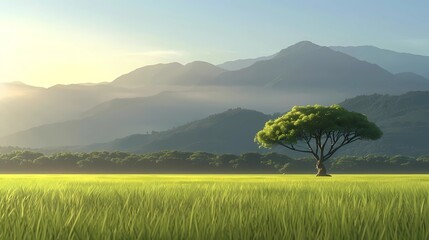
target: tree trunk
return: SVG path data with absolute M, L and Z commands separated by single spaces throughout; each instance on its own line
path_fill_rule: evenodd
M 317 174 L 316 176 L 326 176 L 330 177 L 332 175 L 327 174 L 327 172 L 326 168 L 321 160 L 318 160 L 316 164 Z

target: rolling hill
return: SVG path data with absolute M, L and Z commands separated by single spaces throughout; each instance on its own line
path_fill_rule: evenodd
M 268 120 L 273 117 L 256 111 L 237 108 L 229 110 L 218 114 L 215 114 L 201 120 L 195 121 L 170 130 L 149 134 L 141 134 L 133 135 L 104 144 L 95 144 L 79 149 L 90 151 L 112 150 L 136 152 L 142 153 L 145 152 L 154 152 L 164 150 L 201 151 L 217 153 L 237 153 L 254 151 L 258 151 L 258 148 L 253 141 L 254 133 Z
M 7 146 L 15 146 L 36 148 L 45 147 L 88 144 L 112 140 L 119 137 L 137 133 L 143 133 L 166 129 L 198 119 L 220 110 L 216 104 L 202 100 L 196 101 L 190 96 L 186 94 L 173 92 L 165 92 L 153 96 L 147 97 L 119 99 L 114 99 L 99 105 L 83 114 L 84 117 L 72 120 L 43 125 L 9 135 L 0 139 L 0 145 Z
M 6 136 L 16 132 L 47 124 L 80 118 L 82 114 L 97 105 L 109 100 L 116 98 L 126 98 L 150 95 L 157 93 L 155 89 L 149 89 L 135 88 L 131 89 L 105 84 L 98 84 L 88 85 L 84 84 L 56 85 L 49 88 L 42 88 L 14 83 L 0 84 L 0 109 L 2 113 L 0 120 L 0 137 Z
M 133 135 L 110 142 L 74 148 L 79 151 L 127 151 L 140 153 L 164 150 L 199 151 L 218 153 L 240 153 L 261 151 L 253 141 L 254 134 L 261 129 L 266 121 L 275 117 L 251 110 L 239 109 L 232 109 L 170 130 L 149 134 Z M 385 154 L 394 155 L 398 154 L 415 156 L 429 154 L 429 144 L 426 138 L 429 131 L 429 92 L 411 92 L 396 96 L 379 94 L 359 96 L 349 99 L 339 104 L 350 110 L 360 112 L 367 115 L 370 120 L 376 122 L 385 134 L 380 140 L 368 142 L 364 141 L 357 142 L 342 150 L 339 154 L 365 155 L 370 154 Z M 279 148 L 273 149 L 291 155 L 297 155 L 292 152 Z
M 370 143 L 366 142 L 361 142 L 352 146 L 348 150 L 349 153 L 354 154 L 362 152 L 369 153 L 378 153 L 412 155 L 424 155 L 429 154 L 429 143 L 427 140 L 427 134 L 429 131 L 429 92 L 425 91 L 416 91 L 397 96 L 383 95 L 376 94 L 374 95 L 361 96 L 344 101 L 342 104 L 345 108 L 365 114 L 379 125 L 384 134 L 381 140 Z

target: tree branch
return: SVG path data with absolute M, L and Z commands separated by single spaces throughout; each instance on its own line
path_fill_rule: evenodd
M 343 140 L 340 145 L 339 145 L 336 147 L 333 146 L 336 144 L 332 145 L 331 146 L 330 150 L 324 157 L 324 161 L 328 160 L 332 155 L 342 147 L 353 142 L 361 139 L 360 136 L 359 136 L 354 133 L 353 132 L 354 135 L 350 137 L 350 136 L 352 133 L 344 133 L 343 136 Z
M 283 142 L 279 142 L 277 143 L 291 150 L 297 151 L 300 152 L 308 153 L 312 153 L 312 151 L 306 150 L 296 149 L 291 143 L 291 146 L 289 146 L 285 144 L 281 143 Z
M 318 149 L 316 146 L 316 151 L 315 153 L 310 143 L 311 139 L 307 140 L 306 141 L 306 142 L 309 148 L 310 149 L 313 156 L 317 161 L 319 157 L 318 156 Z
M 329 139 L 331 139 L 331 135 L 332 131 L 330 131 L 326 134 L 326 138 L 322 146 L 322 151 L 324 149 Z

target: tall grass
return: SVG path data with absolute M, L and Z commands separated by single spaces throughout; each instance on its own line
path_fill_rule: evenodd
M 332 178 L 317 178 L 312 175 L 130 175 L 0 175 L 0 239 L 419 239 L 429 239 L 429 175 L 336 175 Z

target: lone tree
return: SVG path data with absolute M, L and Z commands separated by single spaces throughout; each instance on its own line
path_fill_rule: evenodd
M 330 158 L 342 147 L 358 140 L 374 140 L 379 139 L 382 135 L 381 130 L 373 123 L 369 121 L 365 115 L 354 112 L 350 112 L 338 105 L 333 105 L 329 107 L 318 105 L 311 106 L 296 106 L 290 111 L 277 119 L 266 122 L 264 128 L 256 134 L 255 140 L 261 147 L 270 148 L 275 145 L 280 145 L 294 151 L 312 154 L 316 161 L 317 176 L 329 176 L 324 163 Z

